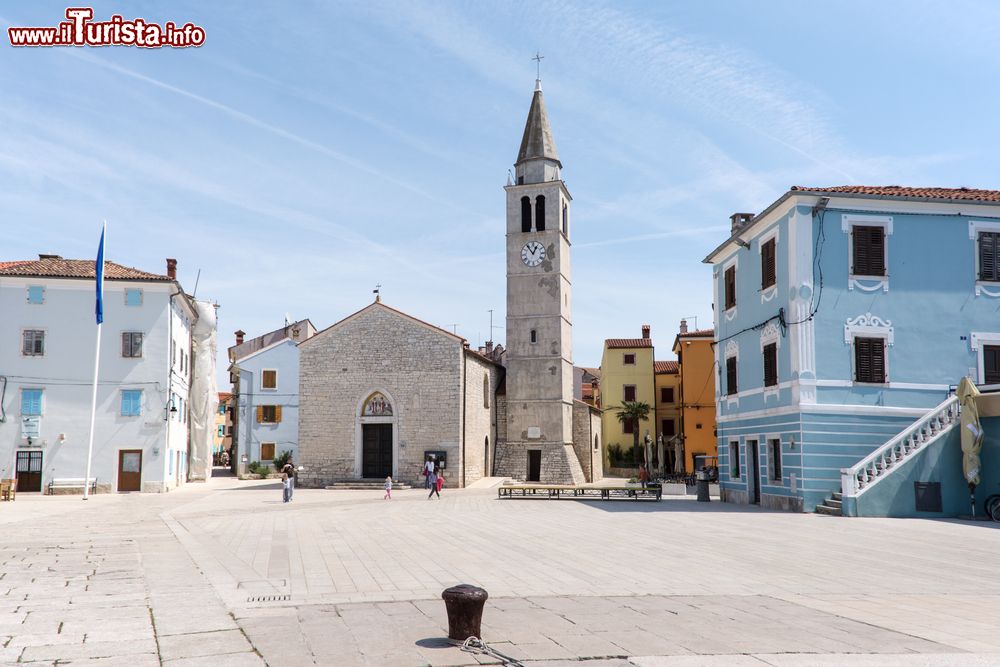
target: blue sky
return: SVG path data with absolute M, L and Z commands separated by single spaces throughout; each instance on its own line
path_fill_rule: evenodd
M 642 323 L 651 323 L 660 358 L 668 358 L 679 318 L 697 316 L 700 328 L 711 324 L 710 270 L 700 260 L 727 235 L 729 214 L 760 211 L 792 185 L 882 184 L 996 188 L 998 31 L 1000 7 L 989 3 L 853 2 L 414 2 L 367 0 L 324 3 L 129 2 L 95 4 L 96 20 L 118 13 L 161 23 L 191 21 L 206 28 L 207 42 L 198 49 L 11 49 L 5 38 L 8 25 L 56 25 L 67 6 L 46 1 L 0 5 L 0 224 L 0 260 L 32 258 L 39 252 L 91 258 L 102 218 L 109 220 L 109 260 L 163 273 L 165 256 L 178 258 L 181 282 L 190 293 L 201 268 L 198 296 L 219 301 L 220 353 L 240 327 L 252 336 L 282 325 L 286 313 L 325 327 L 371 302 L 373 285 L 382 283 L 384 302 L 479 343 L 489 337 L 489 308 L 502 326 L 505 300 L 503 186 L 517 150 L 534 83 L 533 53 L 543 51 L 542 86 L 573 202 L 574 362 L 597 366 L 604 337 L 637 337 Z

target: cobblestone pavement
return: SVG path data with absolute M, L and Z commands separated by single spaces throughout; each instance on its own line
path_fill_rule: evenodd
M 687 665 L 1000 665 L 1000 533 L 993 525 L 921 520 L 844 519 L 779 513 L 671 498 L 660 503 L 496 500 L 494 490 L 445 490 L 442 499 L 429 501 L 421 490 L 395 492 L 393 501 L 381 501 L 381 492 L 297 490 L 293 503 L 285 505 L 275 484 L 218 479 L 168 494 L 46 498 L 21 494 L 15 503 L 0 503 L 0 664 L 176 665 L 476 665 L 491 661 L 446 644 L 447 623 L 440 590 L 462 581 L 489 590 L 482 635 L 492 647 L 533 667 L 577 664 L 582 658 L 589 667 Z

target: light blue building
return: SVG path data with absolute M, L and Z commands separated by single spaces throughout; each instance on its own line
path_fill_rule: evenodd
M 845 513 L 858 514 L 859 496 L 875 486 L 867 481 L 884 469 L 900 468 L 915 450 L 957 446 L 956 410 L 949 390 L 968 374 L 979 384 L 1000 384 L 1000 191 L 960 189 L 848 186 L 810 189 L 794 187 L 761 213 L 733 215 L 731 236 L 703 260 L 713 266 L 717 369 L 717 431 L 721 488 L 724 500 L 808 512 L 824 502 L 837 508 L 842 490 Z M 898 487 L 891 502 L 907 506 L 896 513 L 914 514 L 924 491 L 911 485 Z M 909 466 L 908 482 L 934 481 L 941 471 L 925 462 Z M 952 453 L 944 457 L 953 471 Z
M 233 380 L 233 398 L 236 408 L 233 428 L 235 453 L 240 472 L 244 472 L 248 463 L 255 462 L 272 464 L 273 459 L 286 451 L 291 451 L 293 460 L 298 460 L 299 448 L 299 344 L 316 333 L 315 328 L 307 318 L 245 342 L 242 331 L 237 332 L 237 344 L 228 351 L 233 362 L 230 369 Z

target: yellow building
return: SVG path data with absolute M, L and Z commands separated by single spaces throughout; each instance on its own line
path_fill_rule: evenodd
M 232 446 L 232 394 L 227 392 L 219 392 L 218 395 L 219 400 L 218 407 L 215 417 L 215 432 L 213 436 L 213 453 L 214 463 L 218 464 L 219 460 L 218 457 L 224 451 L 228 451 Z
M 630 456 L 634 444 L 633 433 L 638 430 L 641 445 L 646 432 L 655 442 L 656 434 L 655 413 L 654 350 L 649 326 L 642 326 L 642 337 L 637 339 L 605 339 L 600 370 L 599 391 L 600 406 L 602 410 L 602 439 L 605 445 L 611 467 L 620 467 L 639 466 Z M 619 422 L 617 412 L 623 401 L 647 402 L 651 409 L 649 420 L 636 424 Z M 626 462 L 623 466 L 621 460 L 611 452 L 621 452 Z
M 681 320 L 680 330 L 675 339 L 673 349 L 678 358 L 680 393 L 680 418 L 679 431 L 683 439 L 686 472 L 694 470 L 694 457 L 702 455 L 717 456 L 716 435 L 715 381 L 716 377 L 713 347 L 714 330 L 704 330 L 688 331 L 686 320 Z
M 656 408 L 655 409 L 655 425 L 658 437 L 662 436 L 664 444 L 664 464 L 665 472 L 669 474 L 674 471 L 674 451 L 672 439 L 679 434 L 680 410 L 680 381 L 679 366 L 676 360 L 654 362 Z

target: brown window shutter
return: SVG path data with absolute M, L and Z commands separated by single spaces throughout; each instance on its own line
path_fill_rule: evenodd
M 282 411 L 282 406 L 275 406 L 274 411 L 275 417 L 274 422 L 277 423 L 281 422 L 282 416 L 281 417 Z
M 264 416 L 264 406 L 257 406 L 256 411 L 256 419 L 257 423 L 262 423 Z
M 998 271 L 997 260 L 998 240 L 1000 240 L 1000 234 L 985 232 L 979 233 L 979 257 L 980 261 L 979 274 L 979 279 L 983 281 L 995 281 L 1000 280 L 1000 271 Z
M 122 333 L 122 357 L 131 357 L 131 342 L 129 333 Z

